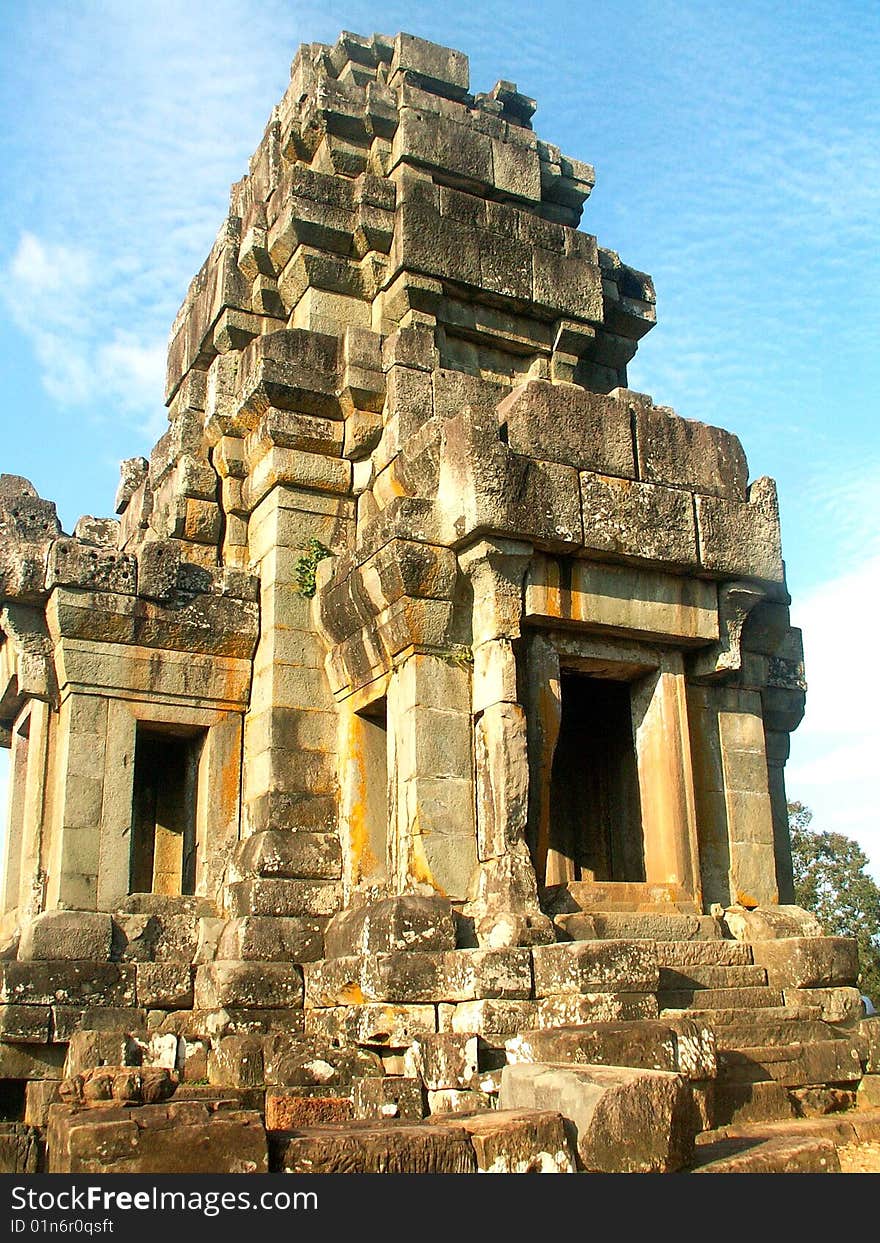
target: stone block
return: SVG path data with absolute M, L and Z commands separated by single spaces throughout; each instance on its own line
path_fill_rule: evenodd
M 55 1004 L 86 1005 L 133 1006 L 135 1001 L 135 974 L 132 964 L 71 960 L 59 961 L 38 960 L 0 963 L 0 1004 L 51 1005 Z
M 43 960 L 87 960 L 96 962 L 107 961 L 111 957 L 112 927 L 111 916 L 100 912 L 58 910 L 43 912 L 23 926 L 18 954 L 20 961 Z
M 263 1041 L 264 1074 L 267 1084 L 278 1086 L 338 1087 L 351 1084 L 364 1077 L 375 1077 L 382 1074 L 382 1061 L 376 1053 L 362 1048 L 339 1047 L 327 1040 L 312 1034 L 300 1035 L 277 1031 L 266 1036 Z
M 714 1078 L 717 1069 L 715 1037 L 712 1029 L 698 1022 L 682 1019 L 671 1023 L 656 1021 L 606 1022 L 524 1033 L 506 1042 L 507 1056 L 510 1062 L 547 1062 L 551 1059 L 558 1063 L 621 1066 L 673 1072 L 695 1081 Z
M 126 1174 L 265 1173 L 268 1167 L 266 1137 L 260 1116 L 256 1111 L 223 1109 L 218 1101 L 175 1101 L 133 1109 L 110 1107 L 97 1111 L 60 1105 L 51 1106 L 48 1136 L 49 1172 L 64 1174 Z
M 50 1034 L 51 1011 L 46 1007 L 34 1005 L 16 1005 L 0 1005 L 0 1041 L 12 1043 L 38 1044 L 48 1042 Z
M 535 995 L 540 998 L 554 994 L 611 991 L 639 992 L 656 990 L 659 976 L 655 951 L 651 942 L 610 940 L 574 942 L 534 947 L 532 951 L 535 980 Z
M 401 32 L 394 38 L 393 53 L 389 73 L 391 78 L 398 73 L 406 75 L 407 81 L 414 81 L 425 89 L 450 98 L 463 98 L 467 93 L 469 85 L 469 59 L 464 53 Z
M 23 1080 L 58 1079 L 62 1078 L 66 1049 L 59 1045 L 9 1043 L 0 1041 L 0 1079 Z
M 753 961 L 766 969 L 769 983 L 774 987 L 805 989 L 821 987 L 854 986 L 858 977 L 858 945 L 853 938 L 827 936 L 823 937 L 795 937 L 765 941 L 751 940 Z
M 467 1034 L 446 1032 L 436 1034 L 417 1036 L 407 1052 L 405 1064 L 411 1073 L 418 1075 L 428 1091 L 472 1089 L 476 1086 L 478 1078 L 478 1041 L 476 1036 Z
M 344 1122 L 351 1119 L 353 1115 L 352 1103 L 348 1096 L 309 1096 L 298 1094 L 296 1089 L 286 1088 L 270 1088 L 266 1090 L 265 1105 L 265 1124 L 268 1132 L 285 1132 L 298 1131 L 325 1124 Z
M 497 406 L 497 416 L 501 425 L 507 427 L 507 443 L 513 452 L 569 465 L 585 471 L 631 479 L 635 477 L 633 458 L 630 403 L 610 396 L 592 393 L 574 384 L 553 384 L 545 380 L 532 380 L 514 390 Z
M 552 1111 L 498 1110 L 455 1119 L 457 1124 L 468 1132 L 475 1153 L 478 1171 L 482 1173 L 576 1173 L 575 1152 L 566 1132 L 565 1121 L 561 1114 Z
M 728 1082 L 753 1082 L 769 1080 L 789 1086 L 796 1086 L 855 1081 L 861 1077 L 861 1067 L 857 1048 L 849 1040 L 824 1040 L 805 1045 L 800 1044 L 763 1046 L 720 1050 L 718 1054 L 719 1077 Z
M 584 546 L 589 549 L 657 562 L 694 567 L 697 563 L 697 549 L 691 496 L 680 490 L 594 473 L 580 473 Z
M 323 920 L 319 918 L 291 917 L 247 916 L 225 922 L 217 944 L 217 958 L 224 960 L 242 960 L 283 961 L 298 963 L 315 961 L 323 956 Z
M 343 1005 L 329 1008 L 309 1010 L 305 1012 L 306 1031 L 327 1039 L 344 1041 L 370 1047 L 396 1049 L 408 1047 L 417 1036 L 434 1033 L 437 1029 L 437 1011 L 435 1005 L 386 1005 L 375 1003 Z
M 19 1122 L 0 1122 L 0 1174 L 9 1175 L 32 1175 L 39 1171 L 41 1163 L 41 1146 L 39 1133 L 33 1126 Z
M 784 582 L 776 484 L 766 477 L 754 481 L 748 491 L 748 505 L 720 498 L 698 495 L 695 499 L 696 516 L 701 564 L 704 568 L 731 577 L 754 578 L 775 583 Z
M 476 1034 L 483 1037 L 504 1040 L 517 1034 L 521 1031 L 535 1028 L 537 1021 L 536 1003 L 529 1001 L 514 1001 L 502 999 L 486 999 L 438 1007 L 439 1030 L 445 1032 Z
M 341 875 L 341 854 L 338 834 L 301 831 L 291 832 L 277 830 L 256 833 L 242 841 L 236 850 L 233 865 L 237 878 L 269 877 L 273 878 L 336 879 Z
M 137 990 L 137 998 L 140 1006 L 152 1009 L 187 1009 L 193 1006 L 193 967 L 188 963 L 158 962 L 138 963 L 136 968 Z
M 775 905 L 771 906 L 761 906 L 748 910 L 743 907 L 735 906 L 725 909 L 723 919 L 728 932 L 736 940 L 745 942 L 766 941 L 789 938 L 819 938 L 824 935 L 821 926 L 813 914 L 793 905 Z
M 574 1128 L 580 1169 L 595 1172 L 671 1172 L 682 1168 L 692 1157 L 697 1124 L 690 1090 L 683 1077 L 669 1072 L 598 1066 L 569 1067 L 551 1064 L 518 1064 L 504 1067 L 499 1105 L 501 1109 L 550 1109 L 563 1115 Z
M 253 915 L 261 916 L 316 917 L 334 915 L 341 905 L 341 886 L 335 881 L 303 879 L 267 878 L 256 878 L 228 884 L 229 913 L 235 918 Z
M 216 961 L 196 968 L 195 985 L 195 1006 L 201 1009 L 216 1009 L 225 1007 L 296 1008 L 302 1005 L 303 991 L 302 971 L 299 966 L 282 962 L 233 962 Z
M 207 1076 L 210 1083 L 235 1088 L 252 1088 L 262 1086 L 264 1079 L 263 1039 L 256 1035 L 226 1035 L 213 1042 L 207 1060 Z
M 391 953 L 404 950 L 450 950 L 455 948 L 456 936 L 451 905 L 447 899 L 413 894 L 403 894 L 342 912 L 330 921 L 325 934 L 326 956 L 330 958 L 361 954 Z
M 64 1066 L 66 1078 L 72 1078 L 97 1067 L 110 1065 L 115 1067 L 140 1065 L 142 1058 L 142 1047 L 134 1037 L 123 1031 L 79 1031 L 72 1034 L 67 1049 L 67 1054 Z
M 697 1174 L 745 1174 L 834 1173 L 840 1171 L 840 1160 L 833 1140 L 825 1138 L 793 1136 L 764 1138 L 745 1147 L 735 1140 L 709 1145 L 700 1150 L 700 1163 L 689 1172 Z
M 127 595 L 134 595 L 136 584 L 136 563 L 133 557 L 110 548 L 85 543 L 69 537 L 61 537 L 53 542 L 49 555 L 46 579 L 46 584 L 49 589 L 60 586 L 66 586 L 102 592 L 112 592 Z
M 748 466 L 739 439 L 729 431 L 679 417 L 669 410 L 652 406 L 647 400 L 634 405 L 633 412 L 638 461 L 638 477 L 643 481 L 677 486 L 744 504 L 747 498 Z
M 354 1116 L 358 1118 L 399 1118 L 412 1120 L 424 1118 L 426 1112 L 421 1081 L 417 1078 L 387 1075 L 380 1077 L 366 1077 L 358 1080 L 354 1085 L 352 1097 Z
M 142 1031 L 146 1025 L 146 1012 L 143 1008 L 128 1006 L 106 1006 L 100 1004 L 88 1006 L 52 1006 L 51 1034 L 50 1038 L 53 1043 L 66 1043 L 74 1033 L 86 1030 L 102 1031 L 121 1030 L 132 1034 Z
M 48 1122 L 48 1111 L 50 1106 L 60 1100 L 58 1092 L 60 1080 L 51 1079 L 41 1081 L 37 1080 L 29 1081 L 26 1085 L 24 1122 L 26 1126 L 45 1128 Z
M 585 1023 L 631 1021 L 657 1018 L 659 1011 L 657 999 L 654 993 L 640 992 L 586 992 L 581 994 L 573 993 L 551 994 L 537 1001 L 535 1026 L 542 1028 L 554 1028 L 561 1025 L 576 1025 Z
M 272 1137 L 273 1168 L 283 1173 L 302 1174 L 335 1173 L 472 1173 L 476 1171 L 475 1158 L 468 1134 L 464 1129 L 451 1125 L 392 1123 L 377 1123 L 364 1121 L 305 1129 L 282 1137 Z
M 805 1006 L 818 1007 L 822 1020 L 832 1023 L 846 1023 L 860 1019 L 863 1015 L 861 996 L 857 987 L 837 987 L 800 989 L 792 988 L 784 988 L 783 993 L 786 1006 Z

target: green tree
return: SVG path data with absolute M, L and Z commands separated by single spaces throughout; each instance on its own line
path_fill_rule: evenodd
M 866 871 L 869 860 L 856 841 L 840 833 L 815 831 L 811 826 L 813 812 L 799 801 L 788 804 L 796 903 L 815 913 L 827 934 L 853 937 L 858 942 L 861 990 L 880 1008 L 880 888 Z

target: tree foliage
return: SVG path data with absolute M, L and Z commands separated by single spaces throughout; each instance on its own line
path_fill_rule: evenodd
M 856 841 L 840 833 L 815 831 L 811 826 L 813 815 L 810 809 L 798 802 L 788 803 L 796 904 L 815 913 L 827 934 L 854 937 L 859 946 L 860 988 L 880 1007 L 880 888 L 866 870 L 869 860 Z

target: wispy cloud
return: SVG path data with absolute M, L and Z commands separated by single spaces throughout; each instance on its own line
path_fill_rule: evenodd
M 109 322 L 103 309 L 114 283 L 117 263 L 101 270 L 93 256 L 81 247 L 56 243 L 24 231 L 3 275 L 2 296 L 10 318 L 31 342 L 44 387 L 51 398 L 62 407 L 89 406 L 96 421 L 121 412 L 141 420 L 149 410 L 161 405 L 165 340 L 145 341 Z
M 856 569 L 829 580 L 793 606 L 793 621 L 803 629 L 808 687 L 806 719 L 792 737 L 792 756 L 787 773 L 788 794 L 813 808 L 816 828 L 842 831 L 857 839 L 871 858 L 873 871 L 880 879 L 880 821 L 876 781 L 877 757 L 880 753 L 880 723 L 875 709 L 880 695 L 880 670 L 872 656 L 876 643 L 876 619 L 880 605 L 880 555 L 873 556 Z

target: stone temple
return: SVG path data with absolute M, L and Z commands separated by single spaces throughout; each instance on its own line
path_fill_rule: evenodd
M 113 518 L 82 517 L 70 536 L 27 480 L 6 474 L 0 483 L 0 730 L 12 754 L 0 993 L 1 1158 L 9 1170 L 665 1170 L 732 1161 L 719 1151 L 736 1125 L 784 1123 L 789 1139 L 761 1139 L 801 1168 L 833 1169 L 837 1152 L 827 1138 L 790 1139 L 796 1116 L 846 1109 L 864 1131 L 877 1121 L 880 1032 L 861 1013 L 854 942 L 829 937 L 794 903 L 783 767 L 805 701 L 800 633 L 790 625 L 774 482 L 750 476 L 737 436 L 683 417 L 627 387 L 627 366 L 656 319 L 653 282 L 578 227 L 595 173 L 532 132 L 535 103 L 509 82 L 471 94 L 466 55 L 416 38 L 342 35 L 334 46 L 303 45 L 246 175 L 232 187 L 229 214 L 172 327 L 167 372 L 168 428 L 149 457 L 124 461 Z

